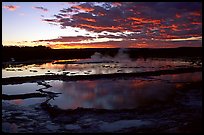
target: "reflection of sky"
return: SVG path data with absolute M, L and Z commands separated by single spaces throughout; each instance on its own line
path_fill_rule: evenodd
M 14 94 L 12 95 L 17 94 L 21 94 L 32 93 L 36 92 L 37 89 L 43 88 L 43 86 L 36 85 L 38 84 L 36 83 L 22 83 L 24 84 L 10 85 L 2 85 L 2 94 L 7 94 L 9 95 Z
M 11 104 L 23 106 L 31 106 L 37 104 L 39 104 L 45 101 L 45 100 L 44 96 L 43 98 L 36 98 L 22 99 L 8 100 L 4 102 L 7 102 Z
M 78 75 L 99 74 L 103 74 L 120 73 L 141 72 L 149 71 L 162 70 L 175 68 L 179 66 L 185 67 L 190 65 L 190 63 L 188 62 L 184 62 L 183 60 L 175 59 L 144 59 L 138 59 L 134 61 L 122 61 L 119 63 L 102 63 L 104 62 L 98 63 L 93 63 L 89 64 L 82 60 L 81 59 L 80 64 L 54 64 L 50 62 L 44 64 L 38 65 L 33 64 L 20 67 L 16 67 L 16 68 L 12 67 L 4 69 L 2 69 L 2 77 L 4 78 L 8 77 L 27 76 L 45 75 L 47 73 L 62 74 L 65 72 L 70 72 L 66 74 L 69 76 L 72 75 Z M 9 71 L 10 69 L 14 69 L 16 71 Z M 38 72 L 33 72 L 29 70 L 35 70 Z
M 202 80 L 202 73 L 198 72 L 194 72 L 196 73 L 185 73 L 184 75 L 182 74 L 165 75 L 155 76 L 152 78 L 156 78 L 170 81 L 171 82 L 185 82 L 190 81 L 194 82 Z
M 22 83 L 24 84 L 10 85 L 2 85 L 2 94 L 14 95 L 21 94 L 32 93 L 36 93 L 36 90 L 44 87 L 42 86 L 37 85 L 37 83 Z M 6 101 L 7 102 L 11 103 L 12 104 L 25 106 L 37 104 L 38 102 L 38 104 L 42 103 L 45 99 L 46 98 L 30 98 L 28 99 L 18 99 Z
M 162 101 L 167 99 L 170 94 L 173 94 L 173 85 L 162 83 L 159 81 L 151 81 L 131 80 L 99 80 L 95 81 L 89 81 L 67 82 L 63 82 L 62 84 L 62 88 L 57 90 L 63 93 L 61 96 L 54 101 L 52 101 L 53 105 L 58 105 L 59 107 L 64 109 L 71 108 L 83 107 L 88 108 L 100 108 L 113 109 L 132 108 L 151 103 L 155 101 Z M 91 83 L 95 83 L 96 87 L 92 88 L 88 87 Z
M 200 72 L 195 73 L 188 73 L 176 75 L 164 75 L 159 79 L 164 79 L 173 82 L 177 82 L 179 83 L 169 83 L 162 81 L 158 80 L 150 79 L 139 78 L 131 80 L 106 80 L 84 81 L 72 81 L 68 82 L 58 81 L 51 81 L 50 84 L 54 86 L 50 89 L 53 89 L 64 94 L 61 95 L 50 103 L 64 109 L 71 108 L 73 109 L 78 107 L 93 108 L 119 109 L 126 108 L 135 108 L 139 106 L 150 105 L 157 102 L 162 102 L 170 100 L 176 94 L 176 90 L 180 89 L 183 84 L 179 82 L 185 81 L 189 82 L 203 80 Z M 185 80 L 182 79 L 185 78 Z
M 52 105 L 56 105 L 62 109 L 66 109 L 70 108 L 74 109 L 78 107 L 91 108 L 119 109 L 126 108 L 135 108 L 139 106 L 146 106 L 159 102 L 171 101 L 175 94 L 176 94 L 176 90 L 180 90 L 184 84 L 181 82 L 193 82 L 202 80 L 202 72 L 196 72 L 194 73 L 189 73 L 170 75 L 165 75 L 157 76 L 146 78 L 137 78 L 126 80 L 112 80 L 108 79 L 102 80 L 94 80 L 90 81 L 86 80 L 82 81 L 47 81 L 52 87 L 47 89 L 46 91 L 51 91 L 63 93 L 53 100 L 49 101 Z M 31 92 L 35 92 L 36 89 L 43 88 L 36 83 L 22 83 L 24 84 L 8 85 L 3 85 L 2 93 L 7 94 L 19 94 Z M 20 100 L 15 100 L 9 102 L 13 104 L 28 105 L 44 102 L 45 98 L 30 98 L 32 99 Z

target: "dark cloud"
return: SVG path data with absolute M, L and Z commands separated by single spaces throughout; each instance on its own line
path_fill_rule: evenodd
M 38 9 L 45 12 L 48 12 L 48 9 L 43 7 L 35 7 L 33 8 Z
M 70 8 L 67 8 L 66 10 L 65 8 L 59 11 L 63 13 L 68 13 L 74 11 Z
M 54 39 L 41 40 L 33 41 L 36 42 L 77 42 L 81 41 L 94 39 L 96 37 L 84 36 L 78 36 L 74 37 L 68 36 L 61 36 L 61 37 Z
M 99 34 L 99 38 L 105 38 L 103 37 L 112 38 L 122 38 L 125 40 L 136 39 L 140 40 L 147 39 L 145 40 L 156 39 L 161 40 L 165 39 L 178 38 L 184 38 L 197 37 L 202 36 L 202 6 L 201 2 L 97 2 L 83 2 L 75 5 L 70 8 L 60 10 L 58 14 L 54 15 L 54 18 L 50 19 L 44 19 L 44 21 L 57 24 L 62 28 L 66 28 L 68 26 L 79 28 L 94 32 Z M 122 33 L 126 31 L 133 33 L 131 34 L 126 34 L 116 35 L 112 34 L 101 35 L 101 33 L 106 31 L 115 33 L 118 32 Z

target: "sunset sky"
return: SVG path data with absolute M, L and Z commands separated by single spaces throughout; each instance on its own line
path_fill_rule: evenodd
M 31 46 L 44 45 L 53 48 L 131 48 L 170 48 L 186 46 L 187 47 L 197 47 L 202 46 L 202 2 L 2 2 L 2 44 L 5 45 Z

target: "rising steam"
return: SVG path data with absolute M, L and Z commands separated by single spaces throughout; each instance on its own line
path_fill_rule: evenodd
M 100 54 L 102 53 L 95 52 L 94 55 L 91 56 L 91 61 L 94 62 L 94 61 L 97 62 L 109 61 L 118 62 L 130 62 L 131 60 L 128 54 L 126 53 L 128 49 L 122 48 L 120 48 L 117 54 L 113 57 L 105 55 Z

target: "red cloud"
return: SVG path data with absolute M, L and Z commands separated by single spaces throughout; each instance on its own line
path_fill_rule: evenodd
M 201 16 L 201 13 L 196 11 L 194 12 L 189 13 L 194 16 Z
M 92 6 L 90 4 L 86 3 L 84 4 L 73 6 L 71 7 L 73 8 L 85 11 L 85 12 L 89 12 L 94 10 L 94 8 L 92 8 Z
M 176 18 L 181 18 L 181 15 L 177 14 L 176 13 Z
M 3 8 L 11 11 L 15 11 L 18 7 L 19 9 L 19 6 L 10 5 L 6 5 L 4 6 L 3 7 Z
M 139 18 L 133 17 L 132 17 L 128 18 L 128 19 L 138 22 L 143 23 L 147 23 L 160 24 L 161 22 L 161 20 L 158 20 L 154 19 L 156 20 L 152 19 Z
M 85 18 L 83 19 L 90 22 L 96 22 L 96 20 L 95 19 Z
M 190 24 L 198 25 L 202 25 L 202 23 L 200 22 L 193 22 Z
M 109 35 L 105 35 L 104 37 L 119 38 L 119 37 L 125 40 L 137 39 L 133 41 L 135 42 L 137 40 L 150 40 L 154 39 L 163 41 L 165 39 L 188 38 L 192 35 L 202 36 L 202 18 L 200 17 L 201 13 L 201 7 L 200 3 L 188 4 L 190 3 L 179 3 L 173 2 L 169 4 L 163 3 L 150 3 L 124 2 L 122 3 L 108 3 L 100 5 L 94 5 L 94 3 L 85 3 L 74 6 L 70 9 L 66 9 L 60 10 L 59 14 L 55 14 L 55 18 L 51 19 L 45 19 L 43 20 L 49 23 L 53 22 L 65 29 L 67 26 L 80 28 L 100 34 L 102 32 L 108 31 L 106 32 L 122 33 L 128 31 L 134 34 Z M 69 13 L 73 10 L 79 11 L 74 13 L 76 14 Z M 69 17 L 64 16 L 64 14 L 69 15 Z M 86 13 L 82 12 L 86 10 Z M 140 43 L 141 47 L 142 43 Z

